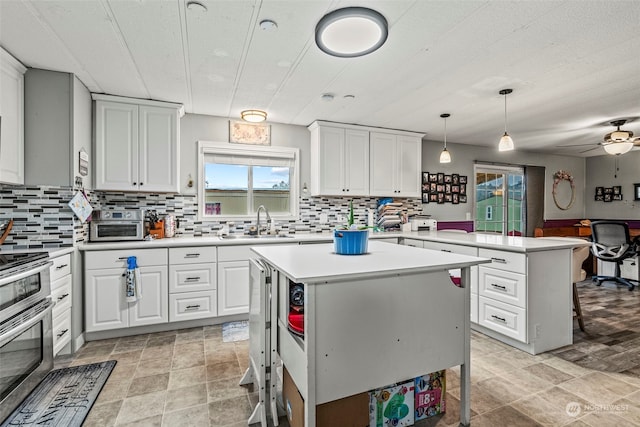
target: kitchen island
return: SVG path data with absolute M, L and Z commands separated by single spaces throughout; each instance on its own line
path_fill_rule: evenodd
M 260 287 L 269 285 L 271 304 L 263 324 L 270 328 L 271 340 L 257 340 L 251 331 L 250 354 L 255 355 L 277 352 L 304 401 L 304 420 L 307 427 L 316 426 L 316 406 L 454 366 L 460 366 L 460 422 L 468 426 L 470 418 L 470 381 L 469 372 L 470 350 L 470 267 L 490 262 L 489 259 L 370 241 L 368 254 L 353 256 L 336 255 L 332 244 L 263 246 L 252 248 L 258 259 L 252 266 L 252 298 L 260 293 Z M 304 289 L 304 333 L 302 337 L 290 332 L 287 325 L 291 284 L 301 284 Z M 461 269 L 461 286 L 453 285 L 449 275 L 449 269 Z M 267 402 L 262 396 L 259 403 L 260 418 L 264 425 Z M 253 300 L 251 304 L 250 325 L 256 326 L 254 307 L 265 307 Z M 251 360 L 250 369 L 260 370 L 260 360 Z M 255 372 L 253 376 L 264 382 L 264 373 Z M 255 349 L 257 343 L 268 348 Z

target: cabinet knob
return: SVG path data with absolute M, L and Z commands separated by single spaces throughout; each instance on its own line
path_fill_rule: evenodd
M 132 185 L 134 186 L 137 186 L 137 183 L 135 182 L 134 181 Z
M 143 185 L 143 181 L 142 183 L 141 181 L 139 185 L 142 186 Z

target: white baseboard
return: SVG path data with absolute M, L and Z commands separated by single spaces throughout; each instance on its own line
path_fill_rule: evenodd
M 82 346 L 85 342 L 84 332 L 83 334 L 82 332 L 74 341 L 74 346 L 73 351 L 74 353 L 78 351 Z

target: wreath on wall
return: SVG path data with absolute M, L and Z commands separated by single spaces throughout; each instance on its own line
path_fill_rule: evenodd
M 562 210 L 569 210 L 575 201 L 575 185 L 573 176 L 568 172 L 563 170 L 559 170 L 553 174 L 554 180 L 552 193 L 554 202 L 557 207 Z M 571 199 L 569 203 L 565 206 L 561 206 L 558 202 L 556 197 L 558 185 L 564 181 L 568 181 L 570 185 L 571 191 Z

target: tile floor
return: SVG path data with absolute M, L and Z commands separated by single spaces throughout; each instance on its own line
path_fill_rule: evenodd
M 640 289 L 633 292 L 610 285 L 597 288 L 589 282 L 583 282 L 579 289 L 587 326 L 587 334 L 580 333 L 576 323 L 576 344 L 567 348 L 535 356 L 514 349 L 478 333 L 472 333 L 472 404 L 472 427 L 527 426 L 640 426 L 640 317 Z M 57 357 L 57 367 L 115 359 L 118 363 L 85 422 L 84 426 L 216 426 L 234 427 L 245 426 L 256 398 L 250 389 L 236 385 L 247 366 L 248 341 L 224 343 L 220 326 L 206 327 L 90 342 L 72 357 Z M 457 426 L 459 419 L 459 369 L 452 369 L 447 372 L 447 413 L 421 422 L 415 426 Z M 287 426 L 286 420 L 281 419 L 281 425 Z

